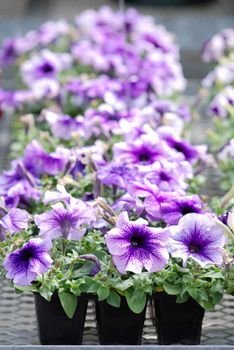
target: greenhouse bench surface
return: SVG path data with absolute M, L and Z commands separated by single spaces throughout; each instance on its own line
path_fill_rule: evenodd
M 25 344 L 28 345 L 27 349 L 40 349 L 35 345 L 39 344 L 33 298 L 32 294 L 15 294 L 14 289 L 10 287 L 6 281 L 1 281 L 0 292 L 1 296 L 0 305 L 0 343 L 1 349 L 7 348 L 14 349 L 18 348 L 17 345 L 22 345 L 21 349 L 25 348 Z M 218 349 L 220 345 L 230 345 L 234 344 L 234 297 L 230 296 L 225 296 L 224 300 L 216 306 L 216 310 L 212 312 L 206 312 L 203 325 L 201 344 L 200 349 L 205 345 L 214 345 L 211 347 L 207 347 L 207 349 Z M 98 341 L 93 302 L 89 302 L 88 313 L 87 311 L 83 340 L 83 345 L 87 345 L 82 349 L 87 350 L 91 347 L 89 345 L 98 345 Z M 155 348 L 154 344 L 157 344 L 157 340 L 155 328 L 150 317 L 149 309 L 147 313 L 143 332 L 142 345 L 147 345 L 148 350 Z M 93 349 L 114 349 L 115 347 L 104 346 L 106 347 L 97 346 Z M 64 346 L 58 347 L 50 347 L 44 346 L 43 349 L 47 349 L 56 348 L 61 349 L 65 348 Z M 122 349 L 128 348 L 125 346 L 117 348 Z M 175 346 L 167 346 L 167 348 L 175 348 Z M 68 349 L 74 349 L 74 347 L 65 347 Z M 189 347 L 181 346 L 184 350 Z M 134 346 L 134 350 L 141 347 Z M 160 346 L 156 348 L 162 348 Z

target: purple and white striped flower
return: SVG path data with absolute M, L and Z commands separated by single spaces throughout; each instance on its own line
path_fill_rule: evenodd
M 187 261 L 190 257 L 202 266 L 205 266 L 210 264 L 221 265 L 223 260 L 222 254 L 223 252 L 223 247 L 225 243 L 225 236 L 223 230 L 212 217 L 201 214 L 193 214 L 188 214 L 181 218 L 178 225 L 169 227 L 168 229 L 171 234 L 171 237 L 169 243 L 169 251 L 172 256 L 183 259 L 183 263 L 185 266 Z
M 158 228 L 149 227 L 147 221 L 141 218 L 135 221 L 130 221 L 127 212 L 122 212 L 119 216 L 116 223 L 116 227 L 109 231 L 106 235 L 106 242 L 108 249 L 112 255 L 113 261 L 117 268 L 122 273 L 126 273 L 127 271 L 131 271 L 135 273 L 141 273 L 144 267 L 148 272 L 155 272 L 160 270 L 164 267 L 168 260 L 169 256 L 166 246 L 169 236 L 169 231 Z
M 41 194 L 37 187 L 39 179 L 33 176 L 25 167 L 22 161 L 17 160 L 12 162 L 12 167 L 9 171 L 4 171 L 0 178 L 0 195 L 4 197 L 6 203 L 8 207 L 13 207 L 17 206 L 20 201 L 23 201 L 27 203 L 31 200 L 37 200 L 40 198 Z
M 192 174 L 192 171 L 189 163 L 185 161 L 180 163 L 176 162 L 168 161 L 166 159 L 159 162 L 157 162 L 152 166 L 152 170 L 146 175 L 146 179 L 150 181 L 151 183 L 156 184 L 161 191 L 179 191 L 184 190 L 189 186 L 186 182 L 186 178 L 191 178 Z
M 61 54 L 55 53 L 47 49 L 45 49 L 40 52 L 40 55 L 34 54 L 29 60 L 24 62 L 21 67 L 21 72 L 22 78 L 25 84 L 32 87 L 34 83 L 39 80 L 45 78 L 55 80 L 57 75 L 61 70 L 69 67 L 71 63 L 71 59 L 70 55 L 65 53 Z
M 36 140 L 32 140 L 32 141 L 25 149 L 23 161 L 25 168 L 32 174 L 37 177 L 41 176 L 43 174 L 55 175 L 64 169 L 65 161 L 61 155 L 55 153 L 47 153 L 43 148 Z
M 216 116 L 222 118 L 226 118 L 229 114 L 229 108 L 234 106 L 234 88 L 231 86 L 226 86 L 222 91 L 217 94 L 211 102 L 208 108 L 208 111 L 211 116 Z
M 205 62 L 218 61 L 226 54 L 230 51 L 234 49 L 234 29 L 232 28 L 225 28 L 206 41 L 203 47 L 202 53 L 202 57 Z
M 73 133 L 78 131 L 79 130 L 81 125 L 80 124 L 77 120 L 67 115 L 63 115 L 55 113 L 51 111 L 48 110 L 44 112 L 45 118 L 49 125 L 54 136 L 59 138 L 63 140 L 67 140 L 71 139 Z
M 51 239 L 62 237 L 66 240 L 78 240 L 85 234 L 86 230 L 85 226 L 91 223 L 94 219 L 94 214 L 92 208 L 88 207 L 84 202 L 78 200 L 74 206 L 69 206 L 68 204 L 66 208 L 62 203 L 58 203 L 52 206 L 53 209 L 49 211 L 35 216 L 35 222 L 40 230 L 39 236 L 48 237 Z
M 217 218 L 215 218 L 215 221 L 229 234 L 232 239 L 234 238 L 234 210 L 232 210 L 225 213 Z
M 171 198 L 170 197 L 163 202 L 161 204 L 161 215 L 163 220 L 169 225 L 176 225 L 179 221 L 181 217 L 187 214 L 192 213 L 202 213 L 203 211 L 203 204 L 199 196 L 197 195 L 184 196 L 180 196 L 180 198 L 177 194 L 177 197 Z
M 0 219 L 0 241 L 6 240 L 5 239 L 6 234 L 8 231 L 11 235 L 12 234 L 16 233 L 22 230 L 26 230 L 28 227 L 29 218 L 29 214 L 24 210 L 22 210 L 17 208 L 13 208 L 6 212 Z
M 103 184 L 108 185 L 114 185 L 124 189 L 126 188 L 128 183 L 135 178 L 137 171 L 134 167 L 130 167 L 127 165 L 117 162 L 110 162 L 99 166 L 97 173 L 97 177 Z
M 42 274 L 46 272 L 51 268 L 52 264 L 52 260 L 49 254 L 52 245 L 50 240 L 43 240 L 39 238 L 34 238 L 25 243 L 23 247 L 9 254 L 4 261 L 3 264 L 7 272 L 6 277 L 13 280 L 14 284 L 22 286 L 26 286 L 30 285 L 35 280 L 37 276 Z
M 167 146 L 164 141 L 157 139 L 156 133 L 154 140 L 147 135 L 143 135 L 139 138 L 134 141 L 127 142 L 119 142 L 114 145 L 114 159 L 120 162 L 124 162 L 130 164 L 141 166 L 151 166 L 153 163 L 162 159 L 166 156 L 167 152 Z

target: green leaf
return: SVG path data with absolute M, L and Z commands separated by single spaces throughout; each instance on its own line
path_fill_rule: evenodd
M 221 301 L 223 297 L 223 294 L 218 292 L 216 294 L 215 292 L 212 296 L 212 298 L 214 305 L 215 305 Z
M 45 287 L 41 287 L 39 290 L 40 295 L 46 299 L 48 301 L 50 301 L 53 294 L 53 293 L 49 288 Z
M 32 286 L 23 286 L 15 285 L 16 293 L 19 291 L 22 292 L 28 292 L 28 293 L 32 291 Z
M 133 281 L 129 279 L 119 282 L 115 283 L 114 286 L 117 289 L 124 291 L 131 287 L 133 283 Z
M 93 278 L 86 276 L 84 279 L 84 283 L 81 287 L 81 291 L 88 293 L 96 293 L 99 286 Z
M 74 295 L 69 293 L 59 293 L 59 296 L 61 304 L 67 316 L 71 319 L 73 316 L 76 310 L 77 306 L 78 299 L 77 296 Z
M 188 288 L 188 292 L 191 297 L 196 300 L 198 299 L 198 289 L 194 288 L 190 288 L 192 287 Z M 200 289 L 199 292 L 200 294 Z
M 101 301 L 102 301 L 108 298 L 109 294 L 109 288 L 102 286 L 100 286 L 97 291 L 98 296 L 98 300 Z
M 189 299 L 189 295 L 187 292 L 181 295 L 177 295 L 176 299 L 176 303 L 180 303 L 180 304 L 185 302 Z
M 208 301 L 209 298 L 206 290 L 204 289 L 199 289 L 198 297 L 202 300 L 207 301 Z
M 107 301 L 107 303 L 115 307 L 119 307 L 121 302 L 121 298 L 120 295 L 113 291 L 111 291 L 106 301 Z
M 210 270 L 212 271 L 209 271 L 203 274 L 203 278 L 204 277 L 219 279 L 223 279 L 224 277 L 221 271 L 216 271 Z
M 164 282 L 163 285 L 163 287 L 166 293 L 170 295 L 178 295 L 181 291 L 181 285 L 175 284 L 170 284 L 166 282 Z
M 144 292 L 137 290 L 127 290 L 126 293 L 126 297 L 127 303 L 130 309 L 135 313 L 141 313 L 143 310 L 145 306 L 147 299 L 146 295 Z

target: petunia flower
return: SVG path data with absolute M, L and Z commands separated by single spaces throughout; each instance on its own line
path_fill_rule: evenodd
M 44 199 L 43 200 L 44 204 L 54 203 L 54 204 L 58 202 L 63 202 L 69 204 L 71 203 L 71 198 L 72 196 L 67 192 L 65 187 L 62 185 L 57 185 L 56 188 L 56 190 L 54 191 L 47 190 L 44 195 Z
M 54 153 L 48 154 L 43 148 L 35 139 L 30 142 L 25 149 L 23 163 L 26 169 L 35 176 L 39 177 L 43 174 L 55 175 L 59 173 L 59 172 L 63 170 L 65 161 L 61 155 Z
M 198 160 L 200 154 L 198 146 L 193 146 L 188 142 L 172 135 L 168 134 L 167 135 L 165 134 L 164 136 L 165 140 L 171 148 L 178 152 L 179 152 L 179 154 L 183 155 L 186 160 L 190 162 L 191 162 Z
M 156 139 L 157 135 L 155 134 L 155 139 L 153 140 L 148 135 L 144 135 L 134 141 L 128 143 L 122 142 L 116 143 L 114 146 L 114 158 L 116 161 L 123 162 L 140 166 L 151 166 L 155 162 L 160 160 L 165 157 L 167 150 L 165 142 L 158 139 Z
M 63 140 L 67 140 L 71 139 L 73 133 L 78 131 L 79 130 L 80 132 L 80 123 L 75 119 L 67 115 L 64 115 L 53 112 L 49 110 L 45 110 L 44 113 L 45 118 L 49 125 L 51 129 L 53 136 L 54 136 Z
M 148 179 L 151 183 L 156 184 L 161 191 L 178 191 L 185 190 L 189 185 L 185 182 L 186 178 L 190 178 L 189 168 L 185 166 L 190 163 L 184 161 L 184 168 L 177 162 L 167 161 L 166 159 L 159 162 L 157 162 L 152 166 L 152 170 L 146 175 L 146 179 Z M 186 169 L 187 173 L 183 172 L 184 169 Z
M 165 201 L 161 203 L 161 214 L 162 218 L 166 223 L 170 225 L 174 225 L 177 224 L 181 217 L 187 214 L 192 213 L 202 213 L 203 211 L 203 204 L 201 200 L 198 195 L 182 196 L 178 196 L 174 197 L 168 197 Z
M 230 210 L 232 211 L 229 211 L 220 216 L 215 218 L 215 221 L 229 234 L 232 239 L 234 239 L 234 210 Z
M 223 230 L 215 221 L 212 217 L 207 216 L 204 214 L 198 214 L 192 213 L 186 215 L 180 219 L 178 225 L 169 227 L 168 229 L 171 234 L 168 249 L 172 256 L 180 258 L 183 260 L 183 264 L 186 265 L 187 260 L 191 258 L 203 266 L 210 264 L 221 265 L 223 260 L 222 256 L 223 248 L 225 241 L 225 236 Z
M 226 28 L 224 29 L 223 29 L 218 33 L 213 36 L 204 43 L 202 51 L 202 57 L 205 62 L 210 62 L 214 61 L 218 62 L 226 53 L 227 55 L 230 49 L 231 51 L 234 47 L 234 39 L 233 41 L 234 33 L 234 29 L 232 28 Z
M 52 206 L 54 208 L 49 211 L 35 216 L 35 224 L 39 227 L 41 236 L 46 237 L 53 239 L 60 237 L 70 240 L 78 240 L 84 235 L 86 231 L 85 224 L 89 224 L 94 218 L 93 210 L 89 207 L 82 201 L 77 201 L 76 205 L 64 207 L 63 203 L 58 203 Z
M 16 233 L 22 230 L 28 229 L 29 215 L 25 210 L 23 210 L 16 208 L 11 208 L 5 215 L 1 217 L 0 222 L 0 241 L 6 240 L 5 239 L 6 232 L 8 232 L 12 234 Z
M 122 164 L 118 162 L 108 162 L 110 163 L 103 164 L 99 166 L 97 173 L 97 177 L 103 184 L 108 185 L 115 185 L 121 188 L 126 188 L 128 182 L 134 179 L 134 174 L 136 177 L 136 170 L 133 166 L 129 167 L 128 165 Z
M 229 111 L 230 107 L 234 106 L 234 88 L 231 86 L 226 86 L 224 89 L 215 96 L 208 107 L 208 111 L 209 115 L 213 116 L 217 116 L 223 119 L 224 119 L 229 115 Z
M 65 53 L 59 54 L 60 53 L 55 53 L 47 49 L 43 49 L 39 54 L 34 54 L 26 61 L 21 65 L 21 75 L 23 80 L 25 84 L 31 87 L 37 81 L 44 78 L 51 79 L 56 79 L 57 75 L 61 70 L 69 67 L 71 63 L 71 58 L 69 54 Z
M 22 286 L 26 286 L 31 285 L 31 282 L 34 281 L 37 276 L 46 272 L 51 268 L 52 264 L 52 260 L 48 252 L 51 249 L 52 245 L 50 240 L 43 240 L 39 238 L 34 238 L 25 243 L 23 247 L 9 254 L 4 261 L 3 265 L 7 271 L 6 277 L 13 280 L 14 284 Z
M 149 227 L 147 221 L 141 218 L 135 221 L 130 221 L 127 212 L 122 212 L 119 216 L 116 223 L 116 227 L 109 231 L 106 235 L 106 242 L 108 249 L 112 255 L 113 261 L 117 268 L 122 273 L 126 273 L 127 271 L 131 271 L 135 273 L 141 273 L 144 267 L 148 272 L 155 272 L 160 270 L 164 267 L 168 260 L 169 255 L 166 246 L 169 236 L 169 232 L 160 228 Z
M 37 201 L 40 197 L 40 192 L 37 188 L 38 183 L 39 179 L 33 176 L 25 167 L 21 160 L 16 160 L 12 162 L 12 166 L 10 170 L 4 171 L 0 177 L 0 195 L 4 197 L 7 205 L 13 207 L 17 206 L 21 200 L 27 202 L 32 199 Z

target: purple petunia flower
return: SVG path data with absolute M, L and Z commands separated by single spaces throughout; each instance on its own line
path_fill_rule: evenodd
M 40 191 L 36 187 L 38 183 L 38 178 L 34 177 L 25 167 L 22 161 L 12 161 L 12 169 L 8 171 L 4 171 L 0 178 L 0 195 L 3 196 L 8 206 L 17 206 L 20 201 L 22 200 L 27 202 L 32 199 L 37 201 L 40 197 Z
M 136 169 L 133 168 L 135 167 L 130 167 L 126 165 L 116 162 L 112 162 L 102 165 L 98 168 L 97 177 L 103 184 L 108 185 L 115 185 L 121 188 L 126 188 L 127 185 L 129 181 L 134 179 L 134 174 L 136 173 Z
M 80 123 L 75 119 L 67 115 L 63 115 L 55 113 L 51 111 L 48 110 L 44 112 L 45 114 L 45 118 L 47 121 L 51 129 L 53 135 L 63 140 L 67 140 L 71 139 L 73 133 L 78 131 L 79 128 L 80 130 Z
M 43 174 L 55 175 L 62 171 L 64 167 L 65 162 L 63 158 L 59 155 L 55 153 L 50 154 L 45 152 L 42 146 L 34 139 L 30 144 L 28 144 L 25 150 L 24 155 L 23 161 L 24 165 L 28 171 L 35 176 L 39 176 Z
M 62 237 L 67 240 L 78 240 L 84 235 L 86 231 L 85 224 L 90 224 L 91 221 L 94 220 L 94 215 L 92 209 L 88 207 L 85 203 L 81 201 L 77 201 L 74 206 L 68 206 L 65 208 L 62 203 L 58 203 L 54 205 L 52 210 L 35 216 L 35 224 L 39 227 L 41 236 L 48 237 L 51 239 Z
M 211 102 L 208 108 L 208 113 L 212 116 L 217 116 L 221 118 L 225 118 L 228 116 L 229 112 L 229 108 L 234 105 L 234 88 L 231 86 L 226 86 L 222 91 L 217 94 Z
M 114 146 L 114 159 L 118 161 L 132 164 L 140 166 L 147 166 L 151 165 L 155 162 L 165 157 L 167 151 L 166 144 L 158 139 L 156 139 L 157 135 L 155 133 L 155 139 L 153 140 L 147 135 L 143 135 L 139 138 L 134 141 L 126 143 L 122 142 L 116 143 Z
M 215 221 L 230 235 L 233 240 L 234 236 L 234 210 L 232 210 L 225 213 L 217 218 L 215 218 Z
M 202 213 L 202 209 L 203 205 L 198 195 L 191 195 L 189 196 L 183 196 L 181 197 L 175 196 L 171 198 L 169 197 L 168 199 L 161 203 L 161 212 L 162 218 L 166 223 L 170 225 L 174 225 L 177 224 L 181 217 L 187 214 L 192 213 Z
M 58 20 L 60 21 L 50 21 L 45 23 L 41 25 L 37 31 L 38 40 L 41 45 L 46 46 L 52 43 L 56 42 L 56 40 L 68 34 L 69 32 L 69 25 L 66 21 L 62 20 Z
M 34 238 L 25 243 L 23 247 L 9 254 L 4 261 L 3 265 L 7 271 L 6 277 L 13 280 L 13 284 L 24 286 L 31 285 L 31 282 L 34 281 L 37 276 L 46 272 L 50 269 L 52 264 L 52 260 L 48 252 L 51 249 L 52 245 L 50 240 L 42 240 L 39 238 Z
M 171 238 L 169 244 L 169 251 L 173 257 L 182 258 L 184 266 L 190 257 L 191 258 L 203 266 L 211 264 L 221 265 L 223 260 L 222 255 L 222 249 L 225 243 L 225 236 L 221 227 L 216 223 L 214 219 L 203 214 L 188 214 L 181 218 L 177 226 L 172 226 L 168 228 L 171 234 Z
M 234 158 L 234 138 L 232 138 L 221 148 L 218 154 L 218 159 L 221 161 L 227 162 L 229 161 L 228 159 L 229 157 L 232 161 Z
M 9 38 L 4 41 L 2 46 L 3 46 L 0 51 L 0 59 L 1 65 L 9 65 L 14 64 L 19 53 L 17 51 L 16 42 L 17 44 L 17 39 L 13 38 Z
M 232 60 L 228 61 L 229 60 L 219 63 L 221 64 L 216 65 L 214 69 L 204 78 L 203 79 L 201 83 L 204 88 L 210 88 L 216 86 L 217 83 L 225 85 L 232 85 L 232 84 L 234 80 L 234 63 Z
M 12 234 L 16 233 L 22 230 L 26 230 L 28 227 L 29 218 L 29 214 L 24 210 L 23 210 L 16 208 L 12 208 L 3 216 L 1 217 L 0 222 L 0 241 L 1 241 L 5 240 L 5 236 L 6 232 L 8 232 Z
M 58 190 L 54 191 L 51 191 L 47 190 L 44 195 L 44 199 L 43 200 L 44 204 L 52 203 L 63 202 L 70 205 L 72 196 L 68 193 L 63 185 L 57 185 L 56 188 Z
M 122 273 L 126 273 L 126 271 L 131 271 L 135 273 L 141 273 L 143 268 L 150 272 L 155 272 L 160 270 L 164 267 L 168 260 L 169 255 L 166 246 L 169 236 L 168 231 L 157 228 L 149 227 L 147 221 L 141 218 L 135 221 L 130 221 L 127 212 L 122 212 L 119 216 L 116 223 L 116 227 L 109 231 L 106 236 L 106 243 L 109 250 L 112 255 L 113 260 L 118 270 Z
M 218 61 L 224 56 L 224 55 L 229 53 L 229 50 L 233 50 L 234 48 L 234 39 L 233 41 L 234 33 L 234 28 L 225 28 L 206 41 L 203 47 L 202 53 L 202 57 L 205 62 Z
M 53 52 L 47 49 L 45 49 L 40 52 L 40 55 L 34 54 L 29 60 L 24 62 L 21 67 L 21 73 L 23 81 L 29 86 L 33 86 L 36 81 L 46 78 L 51 79 L 56 79 L 57 75 L 61 70 L 69 67 L 71 63 L 71 58 L 69 54 L 65 53 L 61 54 Z
M 163 136 L 163 137 L 169 146 L 183 156 L 185 157 L 183 158 L 190 162 L 198 160 L 198 159 L 200 155 L 199 149 L 195 146 L 193 146 L 188 142 L 177 137 L 169 133 L 165 133 Z
M 146 179 L 148 179 L 151 183 L 156 184 L 161 191 L 180 191 L 186 189 L 189 185 L 185 182 L 186 178 L 186 174 L 190 178 L 193 172 L 189 173 L 189 162 L 180 162 L 183 164 L 178 164 L 178 162 L 167 161 L 166 159 L 156 163 L 152 166 L 152 170 L 146 175 Z M 186 166 L 187 173 L 183 172 L 182 166 L 179 165 L 184 165 L 184 169 Z

